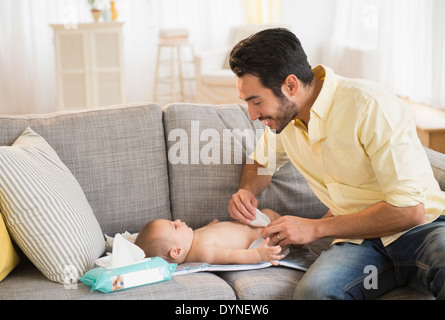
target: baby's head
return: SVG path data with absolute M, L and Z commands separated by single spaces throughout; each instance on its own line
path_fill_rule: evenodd
M 139 246 L 145 253 L 146 257 L 153 257 L 158 256 L 170 263 L 181 263 L 185 260 L 193 242 L 193 230 L 184 223 L 179 220 L 172 221 L 163 219 L 157 219 L 146 224 L 139 233 L 134 243 Z

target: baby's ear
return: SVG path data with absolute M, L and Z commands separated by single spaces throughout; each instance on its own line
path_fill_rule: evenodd
M 184 249 L 179 247 L 175 247 L 171 249 L 170 248 L 169 255 L 170 257 L 175 260 L 181 257 L 184 252 Z

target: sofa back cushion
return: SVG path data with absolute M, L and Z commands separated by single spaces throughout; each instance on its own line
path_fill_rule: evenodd
M 228 206 L 231 196 L 237 191 L 243 165 L 255 146 L 256 142 L 264 131 L 264 124 L 258 121 L 252 122 L 248 117 L 247 107 L 238 104 L 222 105 L 172 104 L 164 107 L 164 124 L 166 132 L 172 215 L 174 219 L 181 219 L 193 228 L 199 227 L 217 218 L 221 220 L 229 220 Z M 326 213 L 327 209 L 315 196 L 308 186 L 304 179 L 290 162 L 284 166 L 274 175 L 271 185 L 258 196 L 259 208 L 270 208 L 282 214 L 292 214 L 316 219 Z
M 77 112 L 68 112 L 39 115 L 13 116 L 0 116 L 0 145 L 11 145 L 28 125 L 49 143 L 80 184 L 97 219 L 104 233 L 113 236 L 124 231 L 137 232 L 146 222 L 158 218 L 171 219 L 170 210 L 169 195 L 162 114 L 160 107 L 156 105 L 135 105 L 118 106 Z

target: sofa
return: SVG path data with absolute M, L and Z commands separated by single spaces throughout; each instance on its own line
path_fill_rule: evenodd
M 242 167 L 264 127 L 260 121 L 251 122 L 245 105 L 170 104 L 162 108 L 156 104 L 140 103 L 80 111 L 35 115 L 0 116 L 0 146 L 11 146 L 28 126 L 49 144 L 78 183 L 97 221 L 88 223 L 105 235 L 113 236 L 122 232 L 137 233 L 146 222 L 157 218 L 180 219 L 193 228 L 203 226 L 216 218 L 222 221 L 230 219 L 227 208 L 231 195 L 236 192 Z M 82 282 L 66 284 L 50 280 L 17 243 L 18 238 L 2 212 L 16 252 L 21 260 L 0 283 L 0 299 L 120 299 L 183 300 L 290 300 L 304 271 L 278 266 L 246 271 L 200 272 L 174 276 L 169 280 L 105 294 L 91 289 Z M 310 218 L 320 218 L 328 210 L 314 195 L 298 171 L 289 162 L 274 175 L 271 185 L 259 197 L 259 208 L 270 208 L 282 214 L 290 214 Z M 386 294 L 380 299 L 433 299 L 430 295 L 403 286 Z M 445 155 L 426 149 L 436 177 L 445 190 Z M 311 244 L 311 250 L 318 253 L 329 247 L 329 240 Z M 91 256 L 93 260 L 105 252 L 96 252 Z M 55 227 L 66 227 L 62 219 Z M 94 244 L 102 248 L 101 239 Z M 65 242 L 62 233 L 60 243 Z

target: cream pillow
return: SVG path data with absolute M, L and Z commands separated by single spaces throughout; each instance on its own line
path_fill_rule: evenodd
M 9 236 L 8 232 L 6 228 L 3 220 L 0 215 L 0 249 L 1 247 L 0 254 L 0 281 L 4 279 L 13 269 L 19 262 L 19 258 L 14 249 Z
M 11 237 L 24 253 L 47 278 L 58 283 L 69 283 L 74 282 L 94 265 L 94 261 L 104 252 L 105 242 L 102 231 L 78 182 L 48 143 L 40 136 L 28 127 L 15 142 L 12 146 L 0 146 L 0 209 Z

